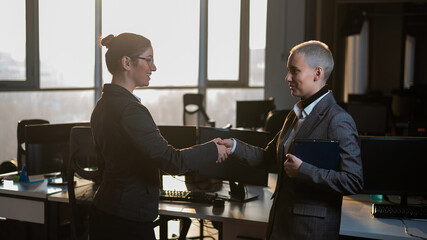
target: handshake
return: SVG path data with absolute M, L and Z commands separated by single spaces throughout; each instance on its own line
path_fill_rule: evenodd
M 216 162 L 216 163 L 220 163 L 226 160 L 231 153 L 231 151 L 234 145 L 234 140 L 232 139 L 226 139 L 216 138 L 210 141 L 214 142 L 216 144 L 218 152 L 218 158 Z

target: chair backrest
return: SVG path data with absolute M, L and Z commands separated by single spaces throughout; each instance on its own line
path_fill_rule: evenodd
M 25 143 L 25 126 L 27 125 L 42 124 L 49 124 L 49 120 L 39 119 L 23 119 L 25 120 L 20 120 L 17 125 L 17 160 L 18 170 L 22 170 L 23 165 L 25 161 L 25 150 L 22 146 L 23 143 Z
M 287 116 L 291 110 L 289 109 L 285 109 L 287 110 L 273 110 L 268 113 L 265 124 L 264 129 L 264 131 L 270 132 L 271 136 L 275 136 L 281 129 Z
M 0 164 L 0 174 L 8 173 L 17 171 L 17 167 L 13 160 L 9 160 L 11 161 L 5 161 Z
M 84 220 L 81 219 L 81 214 L 79 214 L 79 205 L 76 203 L 85 204 L 83 203 L 90 204 L 90 201 L 85 202 L 84 200 L 76 199 L 75 190 L 74 175 L 76 174 L 82 178 L 94 181 L 96 187 L 100 183 L 102 175 L 103 166 L 103 162 L 98 158 L 96 148 L 93 139 L 90 126 L 76 126 L 71 129 L 70 136 L 70 157 L 67 172 L 68 191 L 70 207 L 70 219 L 71 235 L 72 239 L 78 239 L 88 234 L 84 226 Z
M 215 121 L 209 118 L 204 108 L 203 103 L 204 98 L 203 94 L 189 93 L 183 95 L 183 105 L 184 109 L 183 114 L 183 124 L 185 125 L 204 126 L 208 126 L 215 127 Z M 198 119 L 203 118 L 200 120 Z

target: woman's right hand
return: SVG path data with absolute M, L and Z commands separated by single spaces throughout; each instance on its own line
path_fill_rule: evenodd
M 221 145 L 223 145 L 227 147 L 228 148 L 232 149 L 234 145 L 234 140 L 230 138 L 228 139 L 219 139 L 217 143 Z
M 227 146 L 219 144 L 222 139 L 218 138 L 211 140 L 216 144 L 218 152 L 218 158 L 216 162 L 216 163 L 220 163 L 226 160 L 231 151 L 231 148 L 228 148 Z

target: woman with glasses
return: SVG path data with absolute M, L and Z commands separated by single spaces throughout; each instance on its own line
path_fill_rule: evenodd
M 147 108 L 141 104 L 140 98 L 132 93 L 138 87 L 147 87 L 151 78 L 151 74 L 157 70 L 154 60 L 154 55 L 150 40 L 140 35 L 129 33 L 123 33 L 117 36 L 109 35 L 100 42 L 108 49 L 105 55 L 107 68 L 112 75 L 111 84 L 104 84 L 102 96 L 97 103 L 91 117 L 91 128 L 100 161 L 100 167 L 103 171 L 102 182 L 95 195 L 91 212 L 90 225 L 90 239 L 155 239 L 153 227 L 153 222 L 158 215 L 159 187 L 159 168 L 171 174 L 182 173 L 187 170 L 199 168 L 202 164 L 210 162 L 221 162 L 227 157 L 229 150 L 225 147 L 217 144 L 218 139 L 186 149 L 178 150 L 169 145 L 161 135 Z

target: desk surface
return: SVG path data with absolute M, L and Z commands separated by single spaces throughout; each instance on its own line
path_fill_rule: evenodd
M 78 179 L 75 188 L 75 196 L 80 199 L 91 199 L 87 201 L 89 201 L 93 198 L 94 194 L 93 182 L 83 179 Z M 48 201 L 67 203 L 69 202 L 68 197 L 68 193 L 67 188 L 66 190 L 49 195 L 47 198 Z
M 252 222 L 264 224 L 268 223 L 269 208 L 270 210 L 272 202 L 271 199 L 272 193 L 265 188 L 256 186 L 246 186 L 249 193 L 258 195 L 258 197 L 254 200 L 242 203 L 240 202 L 232 202 L 226 201 L 223 207 L 215 207 L 206 204 L 188 203 L 181 203 L 165 201 L 161 201 L 159 204 L 159 213 L 163 215 L 168 215 L 186 217 L 199 218 L 216 221 L 235 221 Z
M 369 200 L 369 195 L 357 195 L 353 196 L 346 196 L 343 200 L 341 224 L 340 235 L 359 237 L 364 238 L 393 240 L 394 239 L 418 239 L 405 233 L 405 223 L 409 233 L 421 237 L 427 238 L 427 220 L 407 220 L 393 219 L 375 218 L 371 213 L 371 206 L 373 202 Z M 159 205 L 159 210 L 161 214 L 168 215 L 199 218 L 220 221 L 238 221 L 242 223 L 250 223 L 267 224 L 269 212 L 272 204 L 270 189 L 264 189 L 264 193 L 255 201 L 244 203 L 240 203 L 226 202 L 224 208 L 215 208 L 211 206 L 193 204 L 171 203 L 161 202 Z M 252 192 L 258 190 L 252 188 Z
M 45 214 L 46 210 L 46 203 L 47 197 L 51 194 L 67 190 L 65 186 L 49 186 L 47 180 L 35 183 L 23 183 L 19 182 L 15 183 L 11 180 L 4 180 L 2 185 L 0 183 L 0 216 L 11 219 L 42 224 L 46 223 L 46 218 Z
M 241 223 L 256 224 L 266 226 L 268 221 L 268 217 L 272 202 L 271 197 L 274 190 L 275 182 L 275 177 L 274 175 L 269 178 L 269 187 L 248 186 L 248 191 L 254 194 L 258 194 L 258 199 L 244 203 L 232 202 L 226 202 L 224 207 L 215 207 L 206 204 L 188 203 L 184 203 L 161 201 L 159 205 L 159 213 L 165 215 L 208 219 L 206 220 L 220 221 L 224 223 Z M 427 221 L 419 220 L 406 220 L 402 221 L 398 219 L 388 219 L 376 218 L 371 215 L 371 206 L 372 202 L 367 195 L 357 195 L 353 196 L 345 196 L 343 200 L 340 235 L 379 239 L 418 239 L 406 234 L 404 224 L 408 226 L 408 232 L 417 236 L 427 238 Z M 49 195 L 48 201 L 68 202 L 68 196 L 66 191 Z M 91 185 L 87 185 L 76 188 L 76 196 L 83 194 L 87 194 L 92 192 Z
M 375 218 L 371 213 L 371 208 L 373 201 L 369 199 L 369 195 L 357 195 L 353 196 L 346 196 L 343 200 L 341 224 L 340 234 L 343 235 L 379 239 L 417 239 L 405 233 L 405 229 L 404 222 L 408 228 L 408 232 L 414 235 L 427 238 L 427 220 L 405 220 L 395 219 Z
M 54 186 L 48 185 L 47 179 L 41 182 L 33 183 L 28 183 L 14 182 L 11 180 L 4 180 L 3 184 L 0 184 L 0 193 L 3 194 L 17 196 L 37 198 L 42 199 L 46 199 L 51 194 L 63 191 L 66 191 L 67 187 L 65 186 Z

